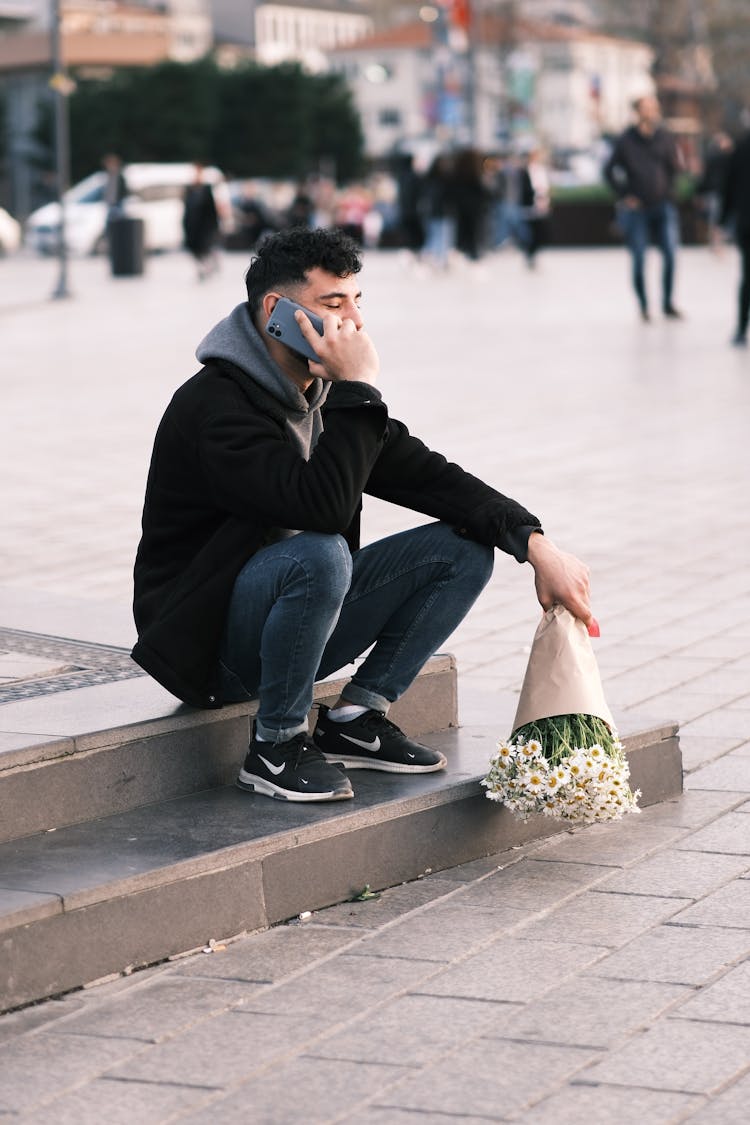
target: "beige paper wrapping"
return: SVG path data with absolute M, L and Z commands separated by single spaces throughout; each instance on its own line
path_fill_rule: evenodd
M 605 699 L 598 667 L 586 626 L 560 604 L 545 612 L 535 634 L 512 730 L 539 719 L 566 714 L 585 714 L 598 716 L 614 730 L 614 720 Z

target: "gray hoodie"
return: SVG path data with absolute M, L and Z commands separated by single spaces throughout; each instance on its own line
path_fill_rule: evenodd
M 196 357 L 203 365 L 216 358 L 231 362 L 276 399 L 285 409 L 290 437 L 304 459 L 308 460 L 323 428 L 320 409 L 328 394 L 330 384 L 317 377 L 304 395 L 273 361 L 251 317 L 247 302 L 243 302 L 208 332 L 196 349 Z

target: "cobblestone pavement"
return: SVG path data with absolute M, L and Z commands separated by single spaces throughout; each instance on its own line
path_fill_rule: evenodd
M 640 325 L 627 284 L 625 255 L 617 250 L 548 252 L 532 272 L 511 252 L 439 277 L 422 274 L 398 254 L 369 254 L 363 277 L 367 323 L 381 350 L 385 400 L 422 438 L 537 511 L 552 538 L 589 561 L 602 636 L 596 650 L 612 712 L 629 722 L 656 718 L 680 721 L 687 794 L 618 824 L 590 828 L 468 865 L 286 925 L 0 1018 L 0 1114 L 35 1122 L 100 1123 L 350 1121 L 369 1125 L 456 1119 L 557 1123 L 745 1125 L 750 1085 L 750 516 L 748 509 L 750 354 L 729 347 L 737 272 L 734 254 L 681 251 L 678 300 L 688 319 Z M 173 388 L 196 368 L 192 350 L 204 331 L 242 297 L 242 257 L 226 256 L 221 277 L 198 286 L 188 259 L 173 255 L 150 260 L 144 278 L 111 279 L 102 260 L 72 263 L 73 300 L 51 302 L 55 265 L 21 257 L 0 262 L 0 327 L 3 343 L 1 448 L 4 537 L 0 583 L 24 598 L 52 593 L 127 604 L 147 460 L 155 424 Z M 503 558 L 479 604 L 447 647 L 458 655 L 460 681 L 491 694 L 517 690 L 538 615 L 528 569 Z M 418 520 L 369 502 L 364 523 L 370 539 Z

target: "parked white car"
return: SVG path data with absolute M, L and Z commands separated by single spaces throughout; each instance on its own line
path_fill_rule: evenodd
M 5 210 L 0 207 L 0 256 L 15 252 L 19 247 L 21 243 L 21 225 Z
M 123 214 L 144 220 L 144 243 L 146 251 L 162 251 L 179 249 L 183 243 L 182 217 L 184 188 L 194 179 L 194 165 L 187 163 L 161 164 L 134 163 L 122 166 L 128 193 L 122 204 Z M 107 208 L 104 198 L 107 175 L 103 170 L 92 174 L 68 190 L 65 195 L 65 238 L 69 252 L 76 255 L 96 254 L 105 248 Z M 28 247 L 42 254 L 56 253 L 59 245 L 60 205 L 54 202 L 43 206 L 29 216 L 25 225 L 25 242 Z M 218 188 L 219 193 L 226 192 L 223 175 L 216 167 L 206 167 L 203 172 L 204 180 Z

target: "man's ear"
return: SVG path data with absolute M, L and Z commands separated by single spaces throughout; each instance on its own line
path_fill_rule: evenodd
M 261 308 L 265 320 L 269 319 L 279 299 L 279 295 L 275 293 L 266 293 L 262 299 Z

